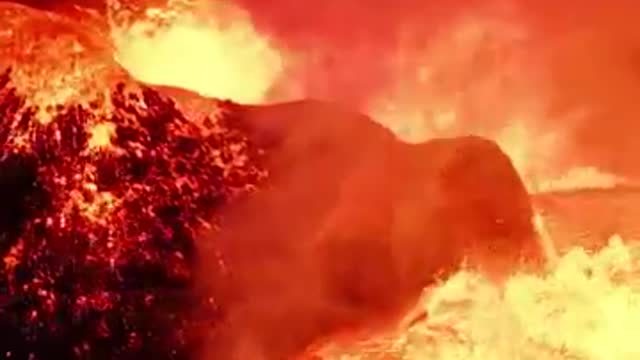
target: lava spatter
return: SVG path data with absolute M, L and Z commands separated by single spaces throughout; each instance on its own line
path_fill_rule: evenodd
M 47 122 L 38 121 L 38 112 L 12 84 L 12 71 L 5 71 L 0 78 L 0 192 L 3 199 L 0 219 L 3 262 L 0 272 L 0 295 L 4 301 L 0 317 L 0 327 L 16 331 L 0 340 L 0 350 L 14 358 L 99 358 L 124 357 L 179 358 L 187 340 L 188 316 L 174 316 L 178 309 L 197 300 L 187 298 L 191 277 L 194 242 L 198 230 L 212 218 L 216 209 L 237 194 L 251 190 L 266 174 L 258 165 L 256 150 L 222 113 L 200 119 L 187 119 L 174 102 L 149 88 L 122 83 L 114 87 L 108 96 L 110 113 L 94 111 L 103 105 L 95 102 L 87 106 L 70 102 L 58 105 L 54 116 Z

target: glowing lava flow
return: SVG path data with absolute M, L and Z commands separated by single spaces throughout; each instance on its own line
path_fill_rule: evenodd
M 65 359 L 93 357 L 171 358 L 171 354 L 184 354 L 190 339 L 185 339 L 184 329 L 191 326 L 183 306 L 206 311 L 208 322 L 216 315 L 210 300 L 190 298 L 187 291 L 192 281 L 195 237 L 198 231 L 211 226 L 213 212 L 236 195 L 252 190 L 265 174 L 258 164 L 256 150 L 231 120 L 216 109 L 197 115 L 183 113 L 174 101 L 132 80 L 111 59 L 109 50 L 99 44 L 103 38 L 64 17 L 12 4 L 0 3 L 0 17 L 10 31 L 1 34 L 0 117 L 0 247 L 3 262 L 0 268 L 0 329 L 0 354 L 17 359 Z

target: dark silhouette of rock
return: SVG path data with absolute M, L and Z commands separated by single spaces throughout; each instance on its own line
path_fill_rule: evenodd
M 365 117 L 326 103 L 312 100 L 265 106 L 231 106 L 234 117 L 256 146 L 264 148 L 264 165 L 271 173 L 259 192 L 237 202 L 224 212 L 222 230 L 213 236 L 222 247 L 222 257 L 230 271 L 227 277 L 210 279 L 228 315 L 227 337 L 219 341 L 230 342 L 233 355 L 215 353 L 226 346 L 215 346 L 214 355 L 230 358 L 277 359 L 285 358 L 321 337 L 339 329 L 362 326 L 374 328 L 402 312 L 415 301 L 425 286 L 457 269 L 464 259 L 493 276 L 501 275 L 523 255 L 531 259 L 539 256 L 532 226 L 532 208 L 523 183 L 508 157 L 491 141 L 474 136 L 434 140 L 420 144 L 408 144 L 397 140 L 391 132 Z

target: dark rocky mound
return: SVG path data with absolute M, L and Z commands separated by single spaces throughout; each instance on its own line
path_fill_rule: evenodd
M 16 359 L 193 359 L 200 345 L 206 345 L 205 354 L 217 359 L 285 359 L 320 337 L 349 326 L 371 326 L 401 311 L 440 273 L 453 271 L 464 257 L 495 274 L 535 247 L 528 194 L 507 157 L 490 141 L 473 137 L 438 140 L 418 145 L 403 144 L 368 118 L 322 103 L 309 101 L 267 106 L 245 106 L 202 99 L 188 92 L 141 86 L 127 76 L 112 60 L 100 32 L 90 33 L 70 19 L 4 3 L 0 7 L 5 27 L 16 30 L 0 40 L 0 63 L 14 68 L 0 76 L 0 252 L 4 262 L 0 268 L 0 354 Z M 29 99 L 46 100 L 50 108 L 37 110 Z M 50 104 L 59 91 L 72 93 L 58 104 Z M 82 76 L 68 78 L 68 71 L 84 69 Z M 76 41 L 86 50 L 78 53 Z M 201 334 L 213 334 L 203 342 Z
M 187 359 L 195 346 L 194 329 L 205 322 L 207 326 L 219 316 L 209 297 L 192 297 L 195 240 L 202 227 L 215 225 L 215 213 L 234 196 L 252 188 L 263 175 L 257 163 L 254 149 L 243 134 L 225 117 L 186 118 L 171 99 L 143 86 L 114 85 L 110 95 L 111 110 L 108 115 L 98 111 L 101 105 L 97 102 L 88 107 L 71 103 L 58 106 L 55 116 L 46 123 L 36 116 L 37 112 L 11 84 L 11 71 L 6 71 L 0 78 L 0 248 L 3 263 L 0 272 L 0 297 L 3 301 L 0 314 L 0 353 L 13 359 Z
M 223 248 L 230 275 L 227 281 L 213 278 L 211 286 L 229 302 L 224 305 L 230 322 L 220 341 L 234 346 L 211 345 L 214 358 L 284 359 L 320 337 L 344 328 L 376 325 L 401 312 L 417 298 L 424 287 L 458 268 L 463 259 L 495 276 L 515 266 L 522 255 L 533 260 L 539 255 L 535 241 L 530 200 L 523 183 L 507 156 L 491 141 L 472 136 L 437 140 L 415 145 L 399 142 L 388 131 L 367 118 L 322 102 L 303 101 L 294 103 L 233 109 L 239 123 L 256 145 L 265 150 L 264 163 L 270 174 L 261 191 L 227 208 L 221 232 L 212 235 Z

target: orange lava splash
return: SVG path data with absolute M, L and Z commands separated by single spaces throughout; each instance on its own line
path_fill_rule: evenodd
M 640 267 L 640 254 L 637 244 L 625 244 L 620 237 L 613 236 L 607 247 L 596 253 L 590 253 L 580 248 L 575 248 L 563 256 L 543 274 L 517 273 L 512 275 L 503 286 L 496 286 L 478 274 L 464 270 L 431 289 L 427 289 L 416 313 L 429 315 L 409 318 L 394 331 L 355 343 L 331 343 L 315 353 L 317 358 L 325 360 L 408 360 L 424 359 L 445 360 L 527 359 L 546 360 L 629 360 L 640 357 L 640 346 L 633 335 L 640 330 L 637 319 L 640 314 L 640 283 L 637 278 Z
M 252 191 L 266 174 L 259 165 L 257 150 L 224 112 L 213 109 L 204 113 L 184 112 L 176 102 L 133 80 L 113 61 L 102 33 L 89 31 L 65 17 L 3 2 L 0 12 L 9 29 L 2 35 L 0 87 L 0 198 L 0 249 L 3 259 L 0 276 L 0 327 L 6 332 L 0 340 L 0 352 L 17 359 L 67 359 L 100 356 L 132 356 L 136 358 L 161 358 L 184 352 L 191 339 L 185 339 L 184 329 L 190 327 L 189 314 L 176 318 L 175 313 L 185 304 L 209 314 L 198 321 L 211 321 L 216 312 L 209 299 L 190 298 L 196 233 L 214 225 L 214 211 L 237 195 Z

